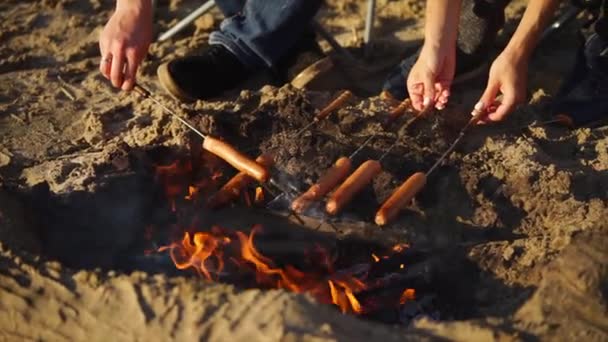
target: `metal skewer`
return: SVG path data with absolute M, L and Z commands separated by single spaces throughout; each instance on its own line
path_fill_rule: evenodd
M 461 130 L 458 136 L 445 152 L 441 155 L 437 161 L 427 170 L 426 175 L 427 177 L 442 163 L 457 146 L 463 138 L 468 130 L 472 125 L 476 124 L 485 113 L 483 110 L 479 110 L 475 109 L 474 111 L 475 115 L 469 121 Z
M 421 112 L 409 119 L 408 120 L 399 130 L 399 132 L 403 132 L 408 130 L 410 126 L 414 124 L 416 122 L 423 117 L 424 117 L 432 110 L 432 106 L 429 106 L 426 108 Z M 397 145 L 397 143 L 401 140 L 402 136 L 402 135 L 399 134 L 395 141 L 381 156 L 378 160 L 379 161 L 383 160 Z
M 194 132 L 200 136 L 204 139 L 208 136 L 204 134 L 197 129 L 187 121 L 181 117 L 153 96 L 151 92 L 140 85 L 136 84 L 133 90 L 143 97 L 151 100 L 160 107 Z

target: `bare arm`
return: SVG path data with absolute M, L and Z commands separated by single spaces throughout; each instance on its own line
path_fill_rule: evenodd
M 151 0 L 117 0 L 115 11 L 101 33 L 99 42 L 101 55 L 100 72 L 111 81 L 114 86 L 126 90 L 131 90 L 134 86 L 137 69 L 147 52 L 152 39 L 152 11 Z
M 456 43 L 461 4 L 461 0 L 429 0 L 426 5 L 425 34 L 424 44 L 429 48 L 439 49 L 454 48 Z
M 525 101 L 527 82 L 528 62 L 544 29 L 552 18 L 554 12 L 560 0 L 530 0 L 527 8 L 516 31 L 506 47 L 493 63 L 491 68 L 487 88 L 475 108 L 485 108 L 488 114 L 484 121 L 499 121 L 503 119 L 519 104 Z M 497 97 L 500 92 L 503 96 L 502 100 L 497 101 Z
M 407 87 L 413 107 L 420 111 L 432 104 L 438 109 L 443 109 L 448 100 L 452 80 L 454 76 L 455 64 L 455 49 L 460 12 L 461 0 L 429 0 L 426 6 L 425 39 L 419 58 L 409 74 L 407 80 Z
M 528 60 L 537 44 L 542 33 L 552 18 L 555 10 L 559 3 L 559 0 L 530 0 L 528 5 L 517 29 L 504 51 L 510 54 L 515 58 L 526 59 Z

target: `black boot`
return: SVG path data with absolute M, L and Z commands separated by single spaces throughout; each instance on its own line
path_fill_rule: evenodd
M 312 28 L 306 31 L 292 49 L 291 49 L 276 63 L 276 67 L 273 69 L 273 73 L 279 83 L 283 84 L 293 79 L 297 74 L 310 65 L 324 57 L 323 53 L 316 41 L 316 36 Z
M 192 102 L 196 100 L 217 97 L 226 91 L 234 88 L 258 71 L 270 71 L 280 82 L 284 82 L 300 70 L 297 66 L 305 64 L 307 66 L 322 57 L 322 52 L 316 42 L 314 33 L 311 31 L 304 34 L 296 44 L 277 63 L 276 67 L 270 70 L 259 70 L 253 71 L 249 69 L 242 63 L 227 49 L 222 45 L 212 45 L 200 55 L 178 58 L 160 66 L 157 71 L 160 83 L 172 96 L 184 102 Z
M 162 65 L 158 68 L 157 73 L 161 85 L 174 97 L 184 102 L 192 102 L 198 99 L 205 99 L 215 97 L 227 90 L 233 88 L 250 76 L 251 72 L 227 49 L 221 45 L 210 45 L 208 49 L 198 56 L 193 56 L 178 58 Z

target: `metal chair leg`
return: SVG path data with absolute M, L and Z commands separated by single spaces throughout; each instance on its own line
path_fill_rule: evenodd
M 157 40 L 159 42 L 165 41 L 181 31 L 201 16 L 210 10 L 215 6 L 215 0 L 208 0 L 207 2 L 198 8 L 176 24 L 176 25 L 172 27 L 164 33 L 160 34 Z

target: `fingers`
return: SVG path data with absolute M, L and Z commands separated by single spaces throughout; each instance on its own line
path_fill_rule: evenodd
M 127 49 L 126 53 L 120 44 L 112 48 L 112 52 L 108 52 L 103 46 L 106 45 L 100 42 L 100 49 L 102 56 L 99 68 L 102 75 L 106 78 L 110 80 L 113 86 L 126 91 L 131 90 L 135 85 L 137 69 L 141 58 L 139 57 L 134 49 Z
M 485 110 L 487 106 L 496 102 L 496 98 L 500 89 L 499 84 L 494 82 L 489 82 L 487 86 L 478 103 L 476 104 L 475 109 L 481 110 Z
M 110 79 L 114 87 L 118 88 L 122 87 L 123 82 L 124 78 L 124 62 L 125 64 L 124 52 L 121 47 L 117 47 L 113 49 L 111 66 Z
M 408 92 L 413 107 L 417 110 L 421 110 L 423 99 L 423 84 L 419 82 L 415 77 L 409 77 L 407 84 Z M 416 83 L 410 83 L 414 81 Z
M 139 64 L 139 60 L 136 54 L 133 50 L 128 50 L 126 54 L 126 59 L 127 59 L 125 68 L 124 81 L 121 86 L 122 90 L 127 91 L 131 90 L 135 84 L 136 76 L 137 69 Z
M 438 110 L 443 110 L 445 107 L 448 101 L 450 94 L 450 83 L 448 82 L 440 82 L 435 84 L 436 95 L 435 98 L 435 108 Z
M 490 80 L 486 88 L 479 101 L 475 104 L 474 109 L 471 114 L 473 116 L 477 115 L 477 113 L 481 111 L 487 113 L 490 105 L 494 105 L 496 102 L 496 97 L 500 89 L 499 84 Z M 483 123 L 487 120 L 487 116 L 485 115 L 479 119 L 478 123 Z
M 432 74 L 426 73 L 422 80 L 424 88 L 423 93 L 423 97 L 422 108 L 417 110 L 423 110 L 432 105 L 434 105 L 435 101 L 435 95 L 434 78 Z
M 475 109 L 472 114 L 473 116 L 476 111 L 482 110 L 486 115 L 477 122 L 480 124 L 502 121 L 504 119 L 514 110 L 516 106 L 522 102 L 515 89 L 508 89 L 504 91 L 500 91 L 500 86 L 493 86 L 487 88 L 480 100 L 475 106 Z M 497 99 L 498 92 L 502 93 L 500 100 Z
M 103 54 L 101 59 L 99 68 L 101 73 L 106 79 L 110 79 L 111 66 L 112 60 L 112 55 L 108 53 L 109 54 Z
M 503 99 L 495 110 L 488 111 L 487 120 L 495 122 L 500 121 L 504 119 L 510 112 L 514 110 L 518 102 L 516 98 L 512 92 L 508 92 L 503 95 Z
M 408 92 L 414 109 L 421 111 L 429 106 L 434 104 L 439 97 L 443 97 L 444 101 L 443 104 L 447 103 L 447 98 L 449 95 L 449 90 L 443 94 L 444 87 L 439 88 L 439 91 L 435 91 L 434 79 L 433 79 L 432 75 L 426 75 L 422 77 L 418 75 L 411 75 L 408 79 Z
M 107 48 L 107 43 L 103 36 L 100 39 L 99 45 L 101 58 L 99 68 L 100 72 L 104 77 L 108 79 L 110 78 L 111 62 L 112 57 Z

